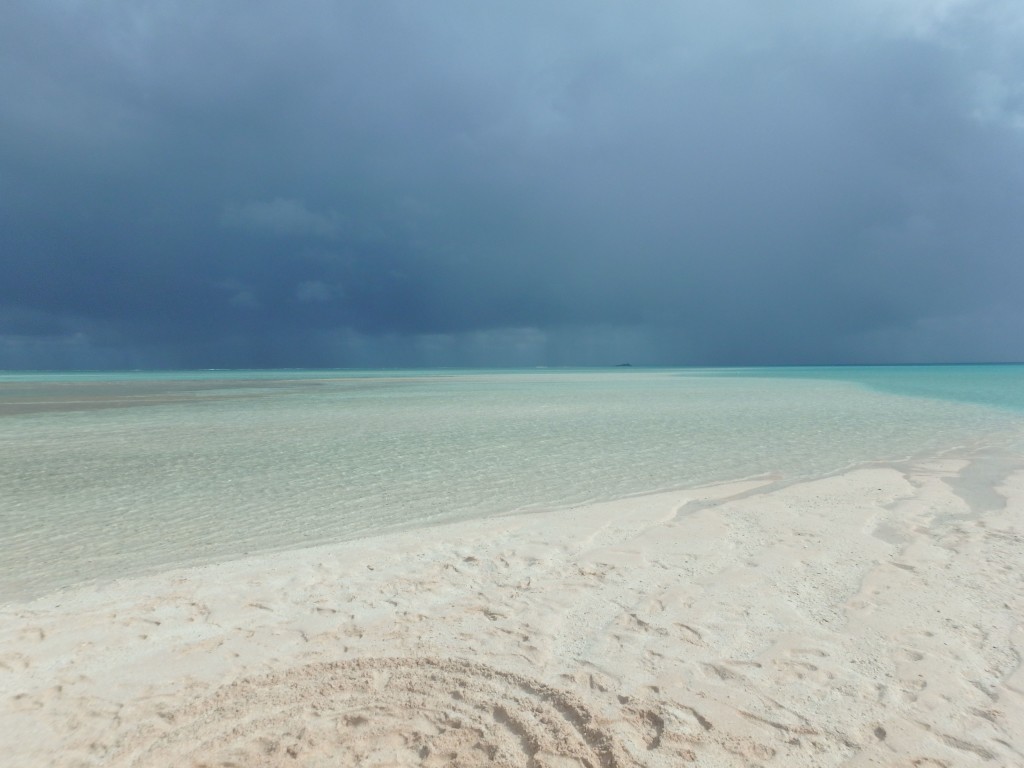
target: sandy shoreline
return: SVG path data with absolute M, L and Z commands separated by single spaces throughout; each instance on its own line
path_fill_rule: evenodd
M 1013 471 L 994 485 L 995 509 L 971 508 L 960 486 L 971 462 L 948 458 L 906 466 L 870 468 L 782 488 L 755 481 L 647 496 L 557 512 L 483 520 L 131 579 L 0 607 L 0 752 L 9 766 L 311 766 L 344 765 L 673 766 L 677 765 L 892 766 L 1024 765 L 1024 524 L 1024 468 Z

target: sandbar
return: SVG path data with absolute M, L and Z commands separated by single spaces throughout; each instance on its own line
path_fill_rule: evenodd
M 0 607 L 0 753 L 6 766 L 590 766 L 1024 766 L 1024 468 L 1017 466 L 996 480 L 981 507 L 963 490 L 973 457 L 949 455 L 902 464 L 862 466 L 830 477 L 788 484 L 762 479 L 642 496 L 557 511 L 471 521 L 76 588 Z

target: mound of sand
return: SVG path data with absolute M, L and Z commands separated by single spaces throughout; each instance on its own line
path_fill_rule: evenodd
M 387 765 L 394 766 L 580 766 L 619 768 L 636 765 L 580 698 L 532 679 L 471 662 L 422 658 L 381 658 L 311 664 L 275 674 L 240 680 L 178 710 L 161 712 L 163 723 L 133 733 L 108 757 L 110 766 L 196 765 L 289 766 Z

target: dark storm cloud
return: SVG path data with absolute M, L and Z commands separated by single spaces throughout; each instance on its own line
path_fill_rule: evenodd
M 223 221 L 226 226 L 252 230 L 258 233 L 267 233 L 283 235 L 306 235 L 333 238 L 338 234 L 339 227 L 336 215 L 327 216 L 309 211 L 301 202 L 277 198 L 267 202 L 252 202 L 242 205 L 231 205 L 224 212 Z
M 8 3 L 0 18 L 0 367 L 499 364 L 879 362 L 1024 358 L 1023 262 L 1018 255 L 1024 227 L 1024 13 L 1012 2 L 820 3 L 449 3 L 64 2 Z

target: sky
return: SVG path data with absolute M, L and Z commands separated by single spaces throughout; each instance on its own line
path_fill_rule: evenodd
M 666 365 L 757 365 L 1024 361 L 1024 4 L 1017 0 L 558 0 L 346 0 L 208 0 L 11 0 L 0 5 L 0 369 Z

